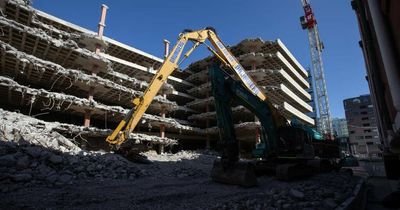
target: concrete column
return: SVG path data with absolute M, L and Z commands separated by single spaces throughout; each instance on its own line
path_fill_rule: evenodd
M 210 148 L 210 136 L 207 132 L 206 137 L 206 150 L 209 150 Z M 206 119 L 206 128 L 209 128 L 209 123 L 210 125 L 209 119 Z M 209 112 L 210 108 L 209 109 L 209 105 L 207 101 L 206 109 L 206 113 Z M 207 93 L 207 98 L 209 97 L 209 93 Z
M 169 52 L 169 41 L 164 39 L 163 41 L 164 43 L 165 48 L 164 49 L 164 58 L 166 58 L 168 56 Z M 165 138 L 165 125 L 163 124 L 161 125 L 160 126 L 160 136 L 161 138 Z M 164 153 L 164 145 L 162 144 L 160 144 L 158 148 L 158 152 L 159 154 Z M 161 111 L 160 116 L 163 118 L 167 117 L 166 116 L 166 112 L 165 108 L 162 108 Z M 166 95 L 165 93 L 162 95 L 164 99 L 165 97 L 166 99 Z
M 90 120 L 91 112 L 89 110 L 85 110 L 84 119 L 84 127 L 89 127 L 90 125 Z
M 104 31 L 105 25 L 105 21 L 106 15 L 108 8 L 108 6 L 104 4 L 102 4 L 101 9 L 101 13 L 100 20 L 98 26 L 98 36 L 102 39 Z
M 161 125 L 160 128 L 160 136 L 161 138 L 165 138 L 165 125 Z M 158 151 L 159 155 L 160 154 L 164 153 L 164 144 L 159 144 Z
M 207 132 L 206 137 L 206 149 L 209 150 L 210 148 L 210 136 Z M 206 109 L 206 113 L 210 111 L 209 102 L 207 102 Z M 209 126 L 210 122 L 209 119 L 206 119 L 206 128 L 207 128 L 211 127 Z M 210 92 L 207 92 L 206 97 L 209 98 L 210 96 Z M 206 70 L 208 71 L 208 66 L 206 66 Z M 207 82 L 209 82 L 208 76 L 207 78 Z
M 104 4 L 102 4 L 101 11 L 100 21 L 98 25 L 98 35 L 99 39 L 103 39 L 104 30 L 105 26 L 105 22 L 106 14 L 108 7 Z M 86 111 L 84 117 L 84 127 L 90 127 L 91 115 L 90 111 Z M 90 88 L 89 86 L 88 99 L 88 100 L 92 100 L 94 95 L 95 87 L 91 86 Z M 97 65 L 93 65 L 92 69 L 91 70 L 91 74 L 92 76 L 96 76 L 99 70 L 99 68 Z M 102 46 L 100 44 L 96 44 L 95 51 L 96 54 L 100 54 Z
M 165 138 L 165 126 L 166 125 L 162 124 L 160 126 L 160 136 L 161 138 Z M 163 144 L 159 144 L 158 151 L 159 154 L 164 153 L 164 146 Z M 163 118 L 167 117 L 166 116 L 166 112 L 165 108 L 162 108 L 161 111 L 160 116 Z M 163 98 L 166 98 L 166 94 L 163 94 Z
M 169 52 L 169 48 L 170 42 L 168 40 L 164 39 L 163 41 L 164 43 L 164 47 L 165 45 L 164 50 L 164 58 L 166 58 L 168 56 Z

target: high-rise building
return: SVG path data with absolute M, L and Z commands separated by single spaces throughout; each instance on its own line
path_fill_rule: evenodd
M 349 145 L 349 135 L 348 131 L 347 122 L 345 118 L 333 118 L 332 120 L 332 124 L 333 134 L 338 141 L 339 141 L 341 150 L 343 155 L 350 154 L 351 152 Z
M 351 151 L 354 155 L 361 157 L 366 157 L 381 156 L 381 152 L 380 147 L 381 143 L 378 134 L 377 125 L 376 121 L 373 107 L 370 95 L 361 95 L 361 96 L 344 100 L 344 106 L 347 123 L 349 134 L 349 140 Z
M 400 50 L 400 1 L 378 0 L 371 1 L 367 0 L 352 0 L 351 4 L 356 14 L 361 38 L 359 43 L 365 59 L 367 79 L 377 119 L 377 125 L 380 138 L 383 144 L 385 166 L 387 177 L 393 179 L 400 179 L 400 173 L 400 137 L 400 64 L 399 60 Z
M 337 138 L 346 137 L 350 136 L 349 135 L 348 131 L 347 122 L 345 118 L 333 118 L 332 120 L 333 134 L 336 135 Z

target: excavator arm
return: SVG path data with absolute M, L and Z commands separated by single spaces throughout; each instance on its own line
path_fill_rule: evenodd
M 141 118 L 149 106 L 161 87 L 172 73 L 175 70 L 179 68 L 180 60 L 183 50 L 188 41 L 192 41 L 194 44 L 184 55 L 185 59 L 192 53 L 195 48 L 209 40 L 214 49 L 207 45 L 207 47 L 222 63 L 229 67 L 243 84 L 257 97 L 264 101 L 266 97 L 256 84 L 246 73 L 244 69 L 233 55 L 228 50 L 217 35 L 214 29 L 209 27 L 205 29 L 195 31 L 187 30 L 180 34 L 178 41 L 164 61 L 142 96 L 133 100 L 132 102 L 134 106 L 111 134 L 107 137 L 106 141 L 112 145 L 120 145 L 127 140 L 129 135 L 135 128 Z
M 276 155 L 278 138 L 277 133 L 277 129 L 278 129 L 272 114 L 275 108 L 267 101 L 263 101 L 258 97 L 252 94 L 245 86 L 228 75 L 217 66 L 215 66 L 209 70 L 210 79 L 212 84 L 212 91 L 215 99 L 214 100 L 217 117 L 217 122 L 220 132 L 220 138 L 223 145 L 231 145 L 232 148 L 237 148 L 237 143 L 232 117 L 231 104 L 234 103 L 245 107 L 258 118 L 261 124 L 261 140 L 260 145 L 262 145 L 262 149 L 260 148 L 262 154 L 256 155 L 261 158 L 265 158 Z M 237 154 L 227 154 L 226 157 L 232 160 L 239 155 Z M 234 153 L 238 149 L 229 149 Z

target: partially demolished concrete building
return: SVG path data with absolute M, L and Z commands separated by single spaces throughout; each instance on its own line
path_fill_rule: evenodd
M 289 120 L 295 119 L 309 125 L 314 125 L 314 120 L 307 116 L 305 113 L 313 112 L 313 109 L 307 102 L 311 100 L 311 95 L 305 90 L 311 86 L 307 81 L 308 73 L 278 38 L 276 41 L 264 41 L 261 39 L 247 39 L 234 46 L 230 47 L 231 52 L 236 56 L 252 78 L 264 92 L 276 108 Z M 206 126 L 206 134 L 214 134 L 219 131 L 216 127 L 216 112 L 214 111 L 213 102 L 214 98 L 210 95 L 211 85 L 207 78 L 208 70 L 216 60 L 212 57 L 195 62 L 188 67 L 188 71 L 192 73 L 187 79 L 187 81 L 197 86 L 187 91 L 198 99 L 189 102 L 186 106 L 197 111 L 201 114 L 193 114 L 187 118 Z M 260 124 L 252 113 L 242 106 L 237 106 L 232 108 L 237 130 L 237 135 L 239 139 L 249 142 L 256 142 L 260 134 L 259 128 Z
M 153 76 L 162 63 L 162 59 L 107 37 L 103 36 L 105 12 L 107 8 L 104 5 L 98 33 L 93 32 L 35 9 L 24 1 L 18 0 L 0 0 L 1 15 L 0 20 L 0 86 L 1 108 L 20 112 L 47 121 L 57 121 L 62 123 L 63 127 L 59 129 L 65 136 L 77 137 L 89 148 L 107 148 L 105 138 L 132 107 L 132 99 L 143 94 Z M 218 138 L 218 130 L 216 126 L 215 113 L 206 70 L 213 64 L 213 57 L 190 64 L 186 71 L 174 71 L 145 114 L 131 138 L 136 143 L 146 143 L 150 145 L 174 145 L 178 143 L 184 145 L 208 146 Z M 314 111 L 307 103 L 312 97 L 304 90 L 310 86 L 306 79 L 308 74 L 280 40 L 272 41 L 264 41 L 260 39 L 248 39 L 230 48 L 248 72 L 269 97 L 274 105 L 289 119 L 295 118 L 311 126 L 315 122 L 303 113 Z M 240 139 L 254 142 L 257 138 L 258 122 L 244 107 L 233 107 Z

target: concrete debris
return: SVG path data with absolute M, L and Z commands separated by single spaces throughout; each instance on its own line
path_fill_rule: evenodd
M 1 120 L 0 125 L 1 137 L 8 141 L 13 141 L 21 137 L 29 140 L 28 142 L 32 144 L 38 144 L 44 147 L 56 150 L 62 149 L 62 152 L 76 153 L 82 150 L 73 143 L 73 141 L 59 134 L 77 135 L 105 138 L 113 131 L 109 129 L 101 129 L 94 127 L 88 127 L 56 122 L 47 122 L 21 114 L 0 109 Z M 128 140 L 133 140 L 134 143 L 141 143 L 142 141 L 151 142 L 155 144 L 173 145 L 177 144 L 177 141 L 172 139 L 138 133 L 131 133 Z M 29 147 L 26 151 L 30 156 L 37 157 L 40 155 L 40 150 L 35 147 Z M 19 130 L 15 128 L 22 128 Z M 49 142 L 53 141 L 53 143 Z
M 195 87 L 188 90 L 189 93 L 205 93 L 211 90 L 211 82 L 207 82 L 205 83 Z
M 80 48 L 74 40 L 70 39 L 67 40 L 57 39 L 47 34 L 47 32 L 39 28 L 34 28 L 26 26 L 13 20 L 8 19 L 0 15 L 0 25 L 5 31 L 5 28 L 10 28 L 10 30 L 16 30 L 21 33 L 27 33 L 35 37 L 37 37 L 46 42 L 53 45 L 58 48 L 65 48 L 70 49 L 77 52 L 82 55 L 82 59 L 89 61 L 89 57 L 91 62 L 96 61 L 96 65 L 106 68 L 99 68 L 107 71 L 112 70 L 111 66 L 111 62 L 107 59 L 89 50 L 84 48 Z
M 95 113 L 100 113 L 98 114 L 104 115 L 107 113 L 117 115 L 111 120 L 116 121 L 120 120 L 130 111 L 127 109 L 125 109 L 119 106 L 110 106 L 99 103 L 93 100 L 89 100 L 84 98 L 79 98 L 75 96 L 61 93 L 54 92 L 50 92 L 43 89 L 36 89 L 21 85 L 17 83 L 11 79 L 6 77 L 0 76 L 0 86 L 6 86 L 10 90 L 15 91 L 26 96 L 35 97 L 35 98 L 42 97 L 49 100 L 49 104 L 47 105 L 38 103 L 34 103 L 35 108 L 37 106 L 42 109 L 52 110 L 53 108 L 58 109 L 63 108 L 61 103 L 68 104 L 67 108 L 63 109 L 64 111 L 67 109 L 72 109 L 77 112 L 82 112 L 82 113 L 86 110 L 91 110 Z M 142 118 L 144 122 L 148 120 L 150 124 L 157 125 L 157 123 L 165 123 L 167 127 L 184 130 L 201 132 L 201 130 L 193 127 L 181 124 L 182 123 L 189 124 L 187 121 L 170 118 L 166 118 L 145 113 Z
M 59 135 L 52 140 L 65 143 L 66 141 L 70 142 L 71 147 L 61 149 L 62 145 L 48 144 L 52 139 L 48 136 L 56 132 L 51 129 L 54 125 L 47 124 L 35 119 L 28 119 L 22 115 L 0 110 L 1 114 L 4 114 L 2 122 L 7 119 L 5 123 L 1 124 L 0 149 L 0 183 L 3 187 L 2 192 L 12 191 L 22 189 L 27 186 L 32 187 L 38 185 L 59 186 L 71 184 L 81 180 L 93 179 L 100 181 L 113 179 L 124 180 L 133 180 L 144 176 L 165 177 L 176 177 L 180 178 L 187 177 L 207 176 L 207 172 L 192 166 L 188 160 L 199 160 L 201 165 L 208 166 L 215 160 L 216 156 L 212 153 L 203 152 L 204 156 L 197 152 L 184 151 L 176 154 L 168 154 L 158 155 L 154 152 L 146 152 L 141 154 L 148 156 L 150 160 L 155 161 L 154 165 L 137 165 L 116 154 L 100 152 L 90 152 L 82 150 L 73 145 L 69 140 Z M 42 130 L 35 133 L 37 125 L 35 121 L 42 123 Z M 13 123 L 24 126 L 19 129 L 10 130 Z M 164 162 L 176 162 L 170 167 L 162 167 Z M 9 117 L 17 117 L 15 121 L 10 121 Z M 34 133 L 34 135 L 29 135 L 29 133 Z
M 132 89 L 131 88 L 139 89 L 138 87 L 146 88 L 149 84 L 145 81 L 141 81 L 113 71 L 109 72 L 109 73 L 118 78 L 116 82 L 128 84 L 132 87 L 130 88 L 117 84 L 113 81 L 97 76 L 90 75 L 86 74 L 81 71 L 73 69 L 68 69 L 61 66 L 55 63 L 41 59 L 36 57 L 17 50 L 17 49 L 10 45 L 0 40 L 0 46 L 2 50 L 8 55 L 12 56 L 19 60 L 26 65 L 33 65 L 32 71 L 37 71 L 40 75 L 46 71 L 51 71 L 55 74 L 60 75 L 57 77 L 63 77 L 68 78 L 72 85 L 84 86 L 89 87 L 87 86 L 93 85 L 97 87 L 103 87 L 107 89 L 115 89 L 122 92 L 129 94 L 133 97 L 139 97 L 143 95 L 143 92 Z M 177 109 L 177 104 L 168 100 L 163 97 L 158 95 L 154 99 L 155 103 L 156 102 L 164 103 L 164 108 L 171 111 Z
M 0 169 L 6 169 L 8 173 L 1 173 L 2 192 L 8 196 L 1 196 L 0 201 L 7 206 L 11 204 L 15 207 L 58 208 L 64 207 L 73 208 L 95 209 L 100 208 L 112 208 L 116 206 L 114 200 L 119 204 L 118 208 L 151 209 L 333 209 L 337 207 L 348 197 L 354 196 L 353 188 L 361 179 L 352 176 L 348 173 L 338 172 L 315 175 L 311 179 L 289 182 L 281 182 L 271 177 L 258 177 L 260 187 L 250 188 L 242 188 L 235 186 L 223 185 L 210 181 L 209 172 L 216 158 L 215 154 L 204 151 L 184 151 L 174 154 L 168 154 L 158 155 L 154 152 L 143 152 L 154 164 L 147 165 L 127 163 L 118 156 L 111 154 L 89 154 L 70 157 L 60 155 L 63 159 L 63 164 L 52 164 L 48 160 L 50 154 L 36 158 L 30 158 L 30 164 L 35 166 L 38 161 L 36 168 L 20 169 L 0 166 Z M 24 156 L 23 151 L 17 152 L 11 148 L 6 153 L 17 159 L 19 155 Z M 129 198 L 129 202 L 120 202 L 121 195 L 128 193 L 134 194 Z M 330 197 L 323 197 L 324 191 L 330 191 Z M 42 184 L 60 187 L 45 188 L 41 187 Z M 294 192 L 303 196 L 292 196 Z M 178 198 L 175 202 L 171 202 L 171 198 Z M 25 199 L 21 200 L 22 195 Z
M 214 97 L 212 96 L 210 97 L 209 97 L 201 99 L 197 99 L 193 101 L 186 104 L 185 106 L 188 107 L 200 106 L 203 105 L 203 106 L 209 104 L 209 105 L 213 105 L 214 103 Z
M 58 124 L 53 129 L 53 130 L 66 135 L 80 136 L 91 137 L 98 137 L 103 138 L 105 139 L 112 131 L 113 130 L 107 129 L 102 129 L 94 127 L 88 127 L 80 126 L 69 124 L 60 123 Z M 178 141 L 173 139 L 167 138 L 166 137 L 162 138 L 157 136 L 144 134 L 134 132 L 136 133 L 130 133 L 128 139 L 137 144 L 146 142 L 150 142 L 154 144 L 162 144 L 167 146 L 171 145 L 175 145 L 178 144 Z
M 107 74 L 111 77 L 113 78 L 113 82 L 123 85 L 134 85 L 134 87 L 139 86 L 139 89 L 143 89 L 148 87 L 149 84 L 145 81 L 142 81 L 137 79 L 133 77 L 128 77 L 130 76 L 111 70 L 113 71 L 108 72 Z M 173 87 L 172 88 L 173 90 Z
M 16 6 L 21 7 L 27 8 L 31 8 L 32 7 L 28 6 L 32 4 L 32 0 L 5 0 L 5 2 L 16 5 Z
M 216 111 L 211 111 L 213 112 L 206 112 L 198 114 L 195 114 L 188 117 L 189 120 L 194 120 L 211 119 L 215 119 L 216 117 Z M 243 106 L 239 105 L 239 106 L 234 107 L 231 109 L 233 113 L 236 112 L 249 112 L 247 113 L 252 114 Z
M 70 140 L 66 138 L 57 132 L 53 130 L 58 124 L 56 123 L 48 123 L 19 113 L 11 112 L 0 109 L 0 137 L 2 141 L 11 142 L 17 144 L 34 144 L 42 146 L 42 147 L 60 151 L 63 152 L 67 152 L 71 154 L 77 154 L 82 150 L 77 146 Z M 27 154 L 33 157 L 39 157 L 41 152 L 39 148 L 27 148 L 26 151 Z
M 261 124 L 259 121 L 255 121 L 253 122 L 244 122 L 235 124 L 234 127 L 236 129 L 246 129 L 253 130 L 257 128 L 260 128 Z M 204 130 L 206 130 L 206 133 L 213 134 L 217 133 L 219 132 L 219 128 L 217 126 L 213 126 L 215 127 L 211 127 Z
M 76 154 L 51 149 L 41 146 L 29 144 L 26 140 L 30 141 L 30 139 L 20 139 L 17 141 L 6 141 L 1 137 L 0 144 L 0 167 L 1 175 L 0 184 L 3 186 L 1 190 L 4 192 L 11 191 L 21 188 L 39 185 L 55 186 L 59 186 L 71 184 L 77 180 L 88 179 L 94 179 L 98 180 L 109 179 L 136 179 L 144 174 L 132 163 L 118 155 L 109 153 L 107 154 L 80 151 Z M 33 156 L 26 151 L 33 148 L 41 153 L 39 156 Z M 9 164 L 16 160 L 18 160 L 17 164 Z
M 96 48 L 100 47 L 101 51 L 103 51 L 103 52 L 107 49 L 108 45 L 108 43 L 103 40 L 103 39 L 99 37 L 97 33 L 79 33 L 78 38 L 77 36 L 76 40 L 80 45 L 84 45 L 82 47 L 91 51 L 95 52 L 96 50 Z
M 173 177 L 180 178 L 189 177 L 193 178 L 200 177 L 207 177 L 209 173 L 208 169 L 209 167 L 217 157 L 217 153 L 215 152 L 200 150 L 196 151 L 181 151 L 175 154 L 168 153 L 158 154 L 154 151 L 149 151 L 141 153 L 154 163 L 158 170 L 151 169 L 147 169 L 149 173 L 156 177 L 162 178 L 163 177 Z M 165 167 L 167 163 L 171 166 Z
M 270 189 L 263 193 L 253 194 L 246 198 L 236 201 L 232 201 L 225 203 L 215 205 L 212 209 L 327 209 L 327 210 L 336 208 L 349 197 L 353 195 L 352 189 L 358 184 L 358 178 L 352 176 L 348 173 L 338 172 L 333 173 L 319 174 L 305 181 L 290 183 L 290 187 L 285 188 L 277 187 Z M 330 194 L 331 198 L 326 198 L 323 196 L 325 191 L 334 192 Z
M 57 37 L 57 38 L 65 40 L 70 40 L 68 39 L 76 40 L 80 39 L 82 36 L 86 36 L 78 33 L 74 33 L 68 32 L 58 29 L 51 25 L 46 24 L 38 20 L 37 21 L 35 9 L 34 11 L 33 7 L 31 12 L 30 12 L 32 15 L 31 24 L 35 26 L 42 29 L 43 30 L 50 32 L 50 34 L 54 37 L 56 33 Z
M 11 185 L 18 183 L 28 183 L 32 185 L 40 184 L 55 185 L 69 184 L 72 180 L 91 178 L 102 179 L 110 178 L 115 179 L 134 179 L 144 174 L 131 163 L 118 155 L 84 151 L 74 144 L 73 141 L 63 136 L 57 131 L 71 129 L 75 132 L 86 131 L 83 127 L 57 123 L 52 123 L 46 122 L 17 113 L 6 111 L 0 109 L 0 167 L 1 175 L 0 184 Z M 140 140 L 149 141 L 154 137 L 143 134 L 134 134 L 132 138 L 143 138 Z M 187 155 L 175 159 L 176 162 L 188 156 Z M 168 144 L 175 144 L 177 143 L 170 139 Z M 159 138 L 159 141 L 164 140 L 168 140 Z

